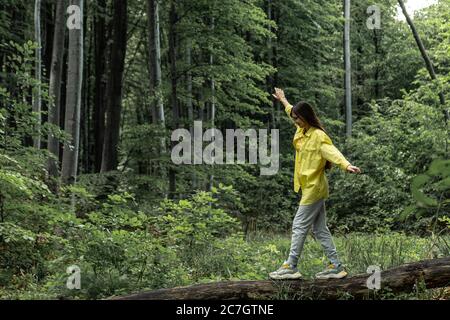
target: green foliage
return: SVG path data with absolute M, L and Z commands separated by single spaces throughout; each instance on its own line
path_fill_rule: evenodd
M 161 214 L 158 218 L 160 227 L 159 231 L 161 239 L 166 239 L 167 243 L 174 246 L 181 247 L 181 252 L 188 254 L 200 250 L 211 241 L 215 238 L 223 238 L 238 231 L 239 227 L 238 221 L 230 216 L 217 206 L 217 200 L 211 195 L 219 191 L 213 190 L 212 194 L 205 192 L 200 192 L 194 195 L 191 200 L 180 200 L 176 203 L 170 200 L 163 201 L 159 210 Z
M 149 92 L 148 47 L 146 28 L 145 8 L 142 1 L 129 1 L 130 25 L 122 105 L 119 167 L 115 172 L 92 174 L 90 119 L 96 73 L 88 74 L 85 80 L 81 157 L 78 183 L 55 191 L 50 187 L 47 170 L 48 152 L 28 147 L 39 131 L 38 115 L 32 112 L 31 95 L 38 86 L 42 88 L 44 111 L 53 105 L 46 82 L 40 83 L 33 76 L 36 44 L 27 39 L 26 21 L 32 21 L 32 2 L 7 0 L 2 2 L 0 18 L 0 297 L 23 299 L 65 298 L 96 299 L 144 290 L 221 280 L 267 279 L 267 274 L 276 269 L 289 253 L 290 237 L 279 233 L 289 232 L 299 199 L 292 191 L 293 156 L 292 141 L 293 127 L 277 104 L 269 100 L 273 86 L 284 87 L 291 104 L 301 99 L 311 102 L 337 145 L 351 162 L 362 169 L 363 175 L 347 175 L 337 169 L 329 172 L 330 198 L 327 202 L 328 217 L 339 253 L 351 274 L 365 273 L 368 265 L 379 265 L 384 269 L 407 262 L 449 255 L 449 186 L 448 132 L 441 115 L 448 109 L 450 98 L 450 53 L 449 2 L 442 1 L 418 14 L 415 20 L 438 73 L 437 81 L 431 81 L 407 25 L 395 19 L 395 1 L 383 0 L 378 3 L 383 12 L 382 31 L 373 31 L 366 27 L 368 0 L 352 5 L 352 47 L 355 108 L 353 137 L 343 141 L 344 121 L 342 79 L 342 1 L 271 1 L 270 16 L 267 1 L 174 1 L 179 20 L 174 26 L 169 25 L 170 2 L 162 1 L 160 7 L 163 81 L 161 91 L 153 95 Z M 193 119 L 210 121 L 213 101 L 215 106 L 214 127 L 219 128 L 280 128 L 280 172 L 273 176 L 260 176 L 258 166 L 173 166 L 168 153 L 161 152 L 161 140 L 169 142 L 168 129 L 174 126 L 172 79 L 177 83 L 178 125 L 188 128 L 192 125 L 187 104 L 193 102 Z M 299 267 L 307 278 L 320 271 L 327 262 L 319 243 L 307 241 Z M 86 32 L 92 32 L 95 19 L 104 16 L 108 26 L 112 18 L 93 2 L 86 19 Z M 68 267 L 74 265 L 81 269 L 81 290 L 69 290 L 66 285 Z M 436 293 L 419 286 L 413 295 L 392 295 L 388 292 L 374 298 L 432 298 Z M 167 31 L 172 27 L 176 34 L 176 70 L 170 69 Z M 166 128 L 157 123 L 153 116 L 155 96 L 161 97 L 165 107 Z M 40 131 L 43 143 L 49 133 L 64 142 L 70 139 L 59 127 L 43 124 Z M 86 41 L 86 65 L 90 66 L 97 48 Z M 176 191 L 168 195 L 168 170 L 175 172 Z M 430 235 L 426 238 L 391 232 L 394 230 Z M 441 105 L 438 92 L 443 93 L 447 103 Z M 188 47 L 192 61 L 187 62 Z
M 433 109 L 426 105 L 412 101 L 408 98 L 405 100 L 387 101 L 382 104 L 373 103 L 371 113 L 354 124 L 354 135 L 346 144 L 344 148 L 352 163 L 362 168 L 363 175 L 353 176 L 344 175 L 340 172 L 332 173 L 330 186 L 331 192 L 330 201 L 331 223 L 337 227 L 351 230 L 370 231 L 375 230 L 384 231 L 394 228 L 407 229 L 400 219 L 405 206 L 411 201 L 410 186 L 414 176 L 422 172 L 434 158 L 444 155 L 445 132 L 442 131 L 442 119 L 439 110 Z M 417 228 L 423 230 L 426 224 L 408 225 L 410 229 Z M 354 190 L 354 192 L 342 192 L 342 190 Z
M 450 160 L 434 159 L 428 170 L 423 174 L 416 176 L 413 180 L 411 186 L 411 191 L 415 201 L 415 204 L 407 207 L 401 216 L 404 221 L 412 217 L 413 213 L 416 220 L 425 220 L 430 224 L 430 222 L 434 222 L 434 228 L 441 218 L 444 223 L 448 213 L 450 205 Z M 427 190 L 429 194 L 426 194 L 423 190 Z M 438 230 L 432 230 L 436 232 Z

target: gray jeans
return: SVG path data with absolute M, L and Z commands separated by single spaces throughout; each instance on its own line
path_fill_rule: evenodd
M 331 234 L 326 224 L 325 199 L 321 199 L 314 203 L 307 205 L 300 205 L 293 221 L 291 246 L 289 256 L 287 262 L 293 266 L 297 266 L 308 232 L 312 225 L 312 231 L 314 236 L 321 244 L 330 262 L 336 265 L 340 264 L 337 254 L 336 248 L 333 242 Z

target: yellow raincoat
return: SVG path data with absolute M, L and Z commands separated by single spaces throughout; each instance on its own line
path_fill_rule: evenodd
M 323 198 L 328 198 L 329 194 L 329 188 L 327 179 L 325 175 L 325 165 L 327 160 L 337 165 L 345 171 L 350 163 L 333 144 L 328 135 L 320 129 L 311 126 L 305 134 L 305 131 L 294 122 L 297 128 L 296 132 L 293 139 L 293 144 L 296 151 L 295 156 L 294 183 L 294 190 L 297 194 L 301 187 L 302 193 L 300 205 L 304 205 L 311 204 Z M 290 115 L 293 105 L 287 105 L 285 110 L 290 119 L 294 121 Z

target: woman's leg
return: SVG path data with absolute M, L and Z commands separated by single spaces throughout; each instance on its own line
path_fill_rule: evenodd
M 319 211 L 313 224 L 313 232 L 314 236 L 321 244 L 330 262 L 337 266 L 340 264 L 340 261 L 337 254 L 337 251 L 332 239 L 332 236 L 329 229 L 326 224 L 326 216 L 325 201 Z
M 291 246 L 289 256 L 287 263 L 295 267 L 297 266 L 308 232 L 310 228 L 313 224 L 320 212 L 323 205 L 324 199 L 321 199 L 316 202 L 312 204 L 306 205 L 299 205 L 296 215 L 293 221 L 292 232 Z

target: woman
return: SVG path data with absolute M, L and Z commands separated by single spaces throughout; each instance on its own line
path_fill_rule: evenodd
M 322 272 L 318 273 L 315 277 L 320 279 L 339 278 L 344 278 L 347 274 L 339 259 L 331 235 L 326 223 L 325 199 L 329 196 L 328 184 L 324 169 L 330 169 L 333 162 L 343 170 L 352 173 L 361 173 L 360 167 L 352 166 L 333 144 L 311 106 L 306 102 L 299 102 L 294 108 L 286 99 L 283 90 L 276 87 L 274 97 L 284 105 L 286 113 L 293 121 L 297 128 L 293 140 L 293 144 L 296 150 L 294 176 L 294 192 L 302 191 L 301 201 L 293 222 L 291 246 L 288 258 L 278 270 L 268 274 L 273 279 L 297 279 L 303 277 L 296 267 L 298 263 L 308 231 L 312 227 L 313 236 L 320 241 L 330 262 L 329 266 Z

